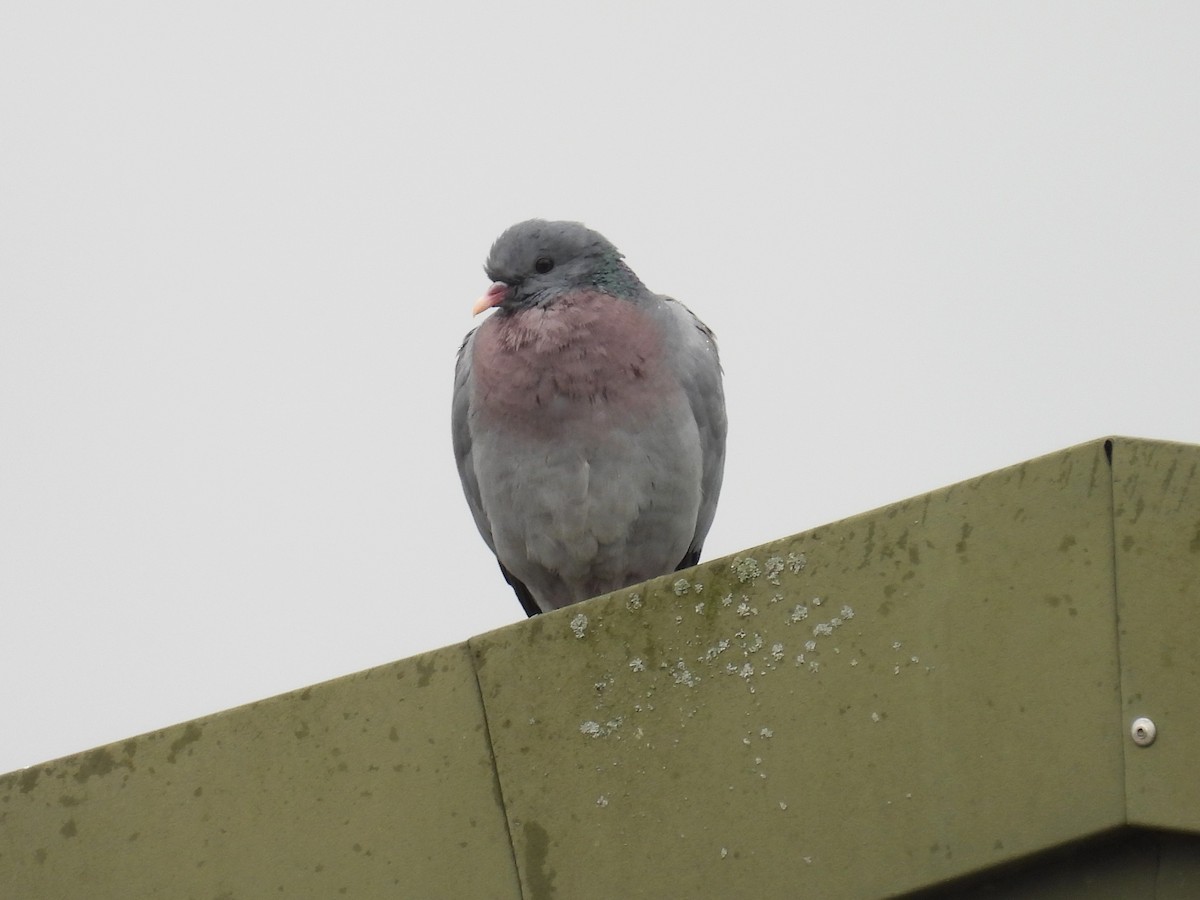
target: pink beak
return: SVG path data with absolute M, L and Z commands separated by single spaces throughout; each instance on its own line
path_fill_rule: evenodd
M 472 309 L 472 316 L 477 315 L 486 310 L 497 306 L 501 304 L 510 290 L 510 286 L 501 282 L 494 282 L 483 295 L 477 300 Z

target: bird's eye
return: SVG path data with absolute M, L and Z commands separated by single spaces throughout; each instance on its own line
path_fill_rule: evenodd
M 554 260 L 548 257 L 539 257 L 535 263 L 535 269 L 538 274 L 545 274 L 552 270 L 554 266 Z

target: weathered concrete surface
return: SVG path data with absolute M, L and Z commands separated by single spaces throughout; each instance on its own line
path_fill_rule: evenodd
M 511 898 L 519 894 L 474 674 L 463 644 L 0 777 L 0 896 L 14 900 L 150 898 L 376 897 Z
M 755 897 L 879 896 L 937 882 L 1115 826 L 1123 821 L 1122 742 L 1112 567 L 1111 477 L 1100 442 L 1033 461 L 750 551 L 745 554 L 472 640 L 526 897 L 741 896 L 749 884 Z

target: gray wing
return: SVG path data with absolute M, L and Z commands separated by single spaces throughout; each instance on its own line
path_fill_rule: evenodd
M 676 354 L 675 365 L 697 424 L 702 454 L 701 501 L 695 531 L 687 553 L 678 568 L 685 568 L 698 562 L 703 543 L 713 521 L 723 480 L 727 424 L 721 367 L 714 333 L 682 303 L 669 297 L 662 297 L 677 338 L 671 351 Z
M 490 523 L 484 511 L 473 456 L 472 440 L 469 426 L 470 400 L 472 392 L 471 345 L 477 330 L 471 330 L 464 339 L 458 351 L 456 363 L 452 402 L 451 421 L 452 442 L 457 466 L 464 494 L 478 530 L 490 549 L 495 552 Z

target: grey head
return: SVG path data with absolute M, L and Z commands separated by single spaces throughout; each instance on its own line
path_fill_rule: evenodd
M 504 313 L 548 304 L 563 292 L 578 290 L 596 290 L 620 297 L 633 298 L 646 290 L 637 277 L 622 260 L 622 254 L 602 235 L 577 222 L 532 219 L 510 226 L 493 244 L 484 267 L 485 272 L 494 283 L 475 311 L 497 306 Z

